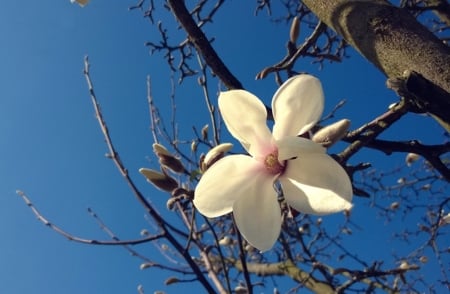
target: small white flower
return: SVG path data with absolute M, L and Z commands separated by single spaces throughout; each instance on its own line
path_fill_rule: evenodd
M 71 3 L 77 3 L 82 7 L 83 7 L 88 4 L 90 0 L 71 0 Z
M 233 155 L 225 156 L 210 167 L 201 178 L 195 190 L 194 204 L 200 213 L 208 217 L 217 217 L 232 212 L 240 232 L 251 245 L 262 251 L 270 249 L 278 238 L 281 228 L 281 212 L 273 182 L 278 181 L 281 185 L 284 197 L 289 205 L 300 212 L 319 215 L 334 213 L 351 208 L 352 186 L 349 177 L 343 168 L 325 152 L 325 148 L 307 139 L 298 136 L 310 130 L 318 121 L 323 111 L 324 99 L 321 85 L 318 79 L 309 75 L 298 75 L 286 81 L 275 94 L 272 101 L 274 124 L 272 134 L 266 124 L 267 113 L 264 105 L 255 95 L 243 90 L 233 90 L 221 93 L 219 97 L 219 107 L 225 123 L 230 132 L 243 146 L 250 155 Z

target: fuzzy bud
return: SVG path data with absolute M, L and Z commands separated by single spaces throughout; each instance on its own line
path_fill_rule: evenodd
M 290 42 L 294 44 L 296 44 L 297 41 L 300 33 L 300 23 L 298 17 L 294 17 L 291 25 L 290 32 Z
M 191 142 L 190 149 L 191 147 L 191 152 L 195 153 L 197 151 L 198 143 L 198 142 L 194 140 Z
M 448 214 L 442 217 L 439 223 L 440 226 L 446 225 L 450 224 L 450 213 L 448 213 Z
M 164 191 L 170 192 L 177 188 L 178 184 L 176 180 L 166 174 L 155 171 L 150 169 L 142 168 L 138 170 L 140 171 L 139 172 L 146 177 L 147 181 L 149 182 L 159 189 L 163 190 Z
M 82 7 L 83 7 L 89 3 L 89 0 L 71 0 L 71 3 L 76 3 L 80 5 Z
M 163 145 L 156 143 L 153 144 L 153 149 L 154 153 L 158 156 L 160 164 L 176 173 L 181 173 L 185 171 L 185 169 L 181 161 L 168 151 Z
M 159 157 L 161 155 L 166 155 L 171 156 L 172 154 L 162 145 L 158 143 L 155 143 L 152 145 L 154 153 Z
M 162 154 L 160 155 L 159 156 L 160 161 L 159 159 L 160 164 L 176 173 L 182 173 L 186 170 L 185 169 L 181 161 L 177 158 L 172 155 L 168 155 Z
M 392 202 L 390 205 L 390 209 L 393 210 L 395 210 L 399 208 L 400 207 L 400 203 L 398 202 Z
M 330 125 L 324 127 L 315 133 L 313 137 L 312 136 L 312 141 L 320 144 L 326 148 L 330 147 L 344 137 L 348 130 L 350 125 L 350 120 L 346 119 L 343 119 Z
M 420 262 L 424 264 L 428 262 L 428 260 L 427 256 L 421 256 L 419 259 Z
M 178 278 L 174 277 L 169 277 L 169 278 L 165 280 L 164 284 L 167 285 L 175 284 L 176 283 L 180 282 L 180 280 Z
M 237 294 L 246 294 L 248 293 L 248 289 L 245 287 L 241 285 L 237 285 L 239 286 L 235 287 L 234 292 Z
M 152 265 L 151 263 L 145 262 L 147 263 L 143 263 L 140 265 L 140 269 L 143 270 L 151 267 Z
M 202 169 L 203 173 L 205 171 L 216 162 L 223 157 L 225 153 L 232 149 L 233 145 L 234 144 L 228 143 L 222 143 L 212 148 L 205 156 L 202 163 Z
M 412 163 L 413 163 L 418 160 L 420 156 L 418 154 L 414 153 L 408 153 L 405 159 L 405 161 L 408 167 L 412 165 Z
M 179 197 L 172 197 L 170 198 L 169 198 L 166 204 L 167 209 L 169 210 L 173 210 L 175 205 L 180 199 Z
M 203 140 L 207 140 L 208 138 L 208 134 L 209 126 L 207 123 L 201 130 L 201 135 Z
M 230 245 L 232 243 L 232 239 L 228 236 L 223 237 L 220 241 L 219 239 L 219 245 L 226 246 Z

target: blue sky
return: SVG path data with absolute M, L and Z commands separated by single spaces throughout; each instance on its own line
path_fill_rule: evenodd
M 151 75 L 153 96 L 163 112 L 169 109 L 170 80 L 166 62 L 157 54 L 151 56 L 144 42 L 160 40 L 157 33 L 139 11 L 128 11 L 128 7 L 138 1 L 98 0 L 83 8 L 70 4 L 70 0 L 60 1 L 49 0 L 35 1 L 5 1 L 0 12 L 1 60 L 0 79 L 0 234 L 3 238 L 0 254 L 0 293 L 135 293 L 137 285 L 143 284 L 148 293 L 161 289 L 175 294 L 182 286 L 164 287 L 161 281 L 171 275 L 166 272 L 139 269 L 140 261 L 119 247 L 98 247 L 69 242 L 37 221 L 32 213 L 15 193 L 17 189 L 24 190 L 40 211 L 51 221 L 77 236 L 96 239 L 108 239 L 85 210 L 90 207 L 123 239 L 138 238 L 140 230 L 148 227 L 144 211 L 136 201 L 112 163 L 104 155 L 107 150 L 96 121 L 82 72 L 84 55 L 88 54 L 91 62 L 91 73 L 97 95 L 117 149 L 138 185 L 164 214 L 166 196 L 154 190 L 136 171 L 141 167 L 156 167 L 152 161 L 152 137 L 148 129 L 149 121 L 146 97 L 146 76 Z M 270 78 L 260 81 L 254 81 L 255 74 L 264 67 L 277 62 L 283 56 L 288 27 L 268 23 L 265 14 L 253 18 L 253 4 L 236 10 L 239 5 L 235 2 L 226 3 L 213 24 L 208 26 L 207 31 L 210 36 L 216 35 L 214 46 L 245 87 L 269 103 L 276 86 Z M 347 104 L 338 114 L 339 118 L 351 118 L 353 126 L 358 126 L 379 114 L 398 98 L 384 87 L 385 78 L 363 59 L 350 51 L 352 58 L 343 64 L 327 65 L 322 72 L 308 60 L 300 61 L 297 65 L 321 78 L 326 95 L 326 105 L 328 112 L 340 99 L 347 98 Z M 192 126 L 200 128 L 208 122 L 200 90 L 194 78 L 176 90 L 181 133 L 190 138 Z M 404 125 L 415 125 L 404 129 L 396 128 L 386 133 L 386 138 L 408 139 L 419 136 L 424 143 L 441 143 L 443 130 L 432 120 L 412 115 L 405 119 Z M 356 247 L 376 241 L 382 243 L 382 235 L 372 235 L 372 226 L 377 226 L 376 213 L 366 209 L 367 199 L 355 199 L 357 214 L 371 219 L 359 225 L 367 228 Z M 374 160 L 375 168 L 382 169 L 402 164 L 405 155 L 385 157 L 373 151 L 363 152 L 351 161 Z M 172 34 L 175 43 L 182 35 L 174 25 L 172 16 L 159 8 L 159 14 Z M 150 243 L 141 250 L 156 259 L 159 253 Z M 185 113 L 186 107 L 190 107 L 191 117 Z

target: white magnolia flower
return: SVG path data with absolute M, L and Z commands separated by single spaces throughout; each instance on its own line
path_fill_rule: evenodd
M 71 0 L 71 3 L 77 3 L 82 7 L 83 7 L 89 3 L 89 0 Z
M 272 108 L 275 121 L 272 134 L 266 124 L 266 109 L 262 102 L 254 95 L 244 90 L 233 90 L 221 93 L 219 97 L 219 107 L 225 123 L 230 132 L 243 146 L 250 155 L 230 155 L 221 159 L 209 168 L 202 177 L 195 190 L 194 204 L 200 213 L 208 217 L 217 217 L 232 212 L 240 232 L 250 244 L 262 251 L 270 249 L 278 238 L 281 227 L 281 212 L 274 186 L 275 181 L 280 182 L 285 200 L 290 206 L 303 213 L 320 215 L 338 212 L 351 208 L 352 186 L 349 177 L 343 168 L 325 152 L 325 148 L 307 139 L 298 136 L 310 130 L 318 121 L 323 111 L 324 98 L 320 81 L 315 77 L 308 75 L 298 75 L 286 81 L 275 94 L 272 101 Z

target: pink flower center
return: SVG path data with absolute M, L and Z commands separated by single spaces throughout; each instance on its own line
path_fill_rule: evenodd
M 276 149 L 275 151 L 267 155 L 264 160 L 264 165 L 267 170 L 272 174 L 280 174 L 285 171 L 286 166 L 285 164 L 281 164 L 278 160 L 278 152 Z

